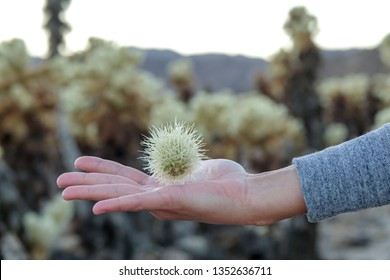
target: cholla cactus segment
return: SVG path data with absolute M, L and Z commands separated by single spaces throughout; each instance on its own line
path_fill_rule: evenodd
M 35 141 L 33 137 L 27 137 L 30 135 L 39 135 L 36 139 L 40 138 L 42 143 L 42 141 L 54 142 L 52 133 L 56 127 L 55 108 L 57 101 L 57 96 L 51 91 L 52 85 L 52 81 L 48 76 L 49 69 L 46 63 L 33 67 L 29 64 L 29 56 L 25 45 L 23 41 L 19 39 L 12 40 L 0 43 L 0 139 L 7 139 L 7 143 L 15 145 L 22 145 L 23 147 L 32 147 L 26 142 Z M 39 150 L 36 145 L 36 149 L 26 148 L 26 151 Z M 5 153 L 12 153 L 12 149 L 7 149 Z M 20 158 L 11 156 L 15 160 Z M 20 150 L 19 155 L 24 154 Z
M 284 25 L 285 30 L 291 37 L 293 41 L 295 49 L 301 50 L 311 45 L 312 43 L 311 36 L 315 35 L 318 31 L 317 21 L 316 17 L 308 13 L 305 7 L 301 6 L 294 8 L 290 10 L 288 19 Z
M 259 142 L 271 137 L 282 134 L 285 130 L 288 123 L 289 117 L 287 108 L 284 106 L 276 103 L 266 96 L 260 95 L 253 92 L 248 92 L 246 93 L 242 93 L 237 101 L 236 121 L 231 126 L 231 131 L 236 138 L 242 138 L 250 141 Z
M 171 122 L 175 120 L 191 123 L 193 118 L 191 112 L 185 103 L 176 98 L 173 93 L 167 92 L 164 96 L 155 102 L 154 102 L 150 112 L 150 126 L 154 126 L 159 127 L 167 123 Z
M 163 185 L 174 184 L 181 184 L 191 180 L 191 176 L 198 167 L 201 160 L 205 158 L 203 147 L 204 143 L 200 134 L 194 129 L 194 125 L 190 126 L 176 121 L 160 128 L 154 127 L 150 130 L 150 136 L 140 143 L 145 147 L 143 159 L 146 163 L 145 169 L 150 172 L 155 179 Z
M 388 108 L 385 108 L 376 113 L 375 117 L 375 121 L 373 129 L 379 128 L 385 124 L 390 123 L 390 107 L 386 107 Z
M 366 100 L 370 85 L 370 80 L 368 76 L 364 74 L 349 74 L 344 77 L 340 78 L 330 78 L 325 80 L 319 84 L 318 89 L 320 97 L 325 105 L 328 106 L 332 103 L 332 100 L 338 96 L 343 96 L 347 100 L 349 105 L 354 106 L 360 107 Z
M 237 96 L 232 91 L 226 90 L 225 91 L 215 92 L 211 94 L 204 92 L 200 92 L 193 97 L 190 102 L 190 109 L 193 114 L 194 122 L 196 122 L 197 127 L 207 139 L 211 139 L 214 137 L 225 137 L 229 135 L 229 128 L 235 120 L 233 112 L 237 104 Z
M 333 123 L 329 125 L 328 125 L 325 131 L 324 136 L 325 144 L 328 146 L 333 146 L 341 143 L 347 140 L 348 136 L 348 129 L 346 125 L 342 123 Z
M 379 49 L 380 53 L 380 56 L 383 63 L 390 67 L 390 34 L 388 34 L 383 40 L 381 44 Z
M 95 38 L 91 38 L 87 49 L 66 62 L 57 60 L 56 67 L 60 67 L 64 70 L 59 69 L 64 78 L 61 82 L 65 85 L 62 89 L 61 100 L 69 126 L 79 142 L 91 147 L 97 147 L 106 141 L 102 134 L 113 135 L 112 129 L 118 129 L 118 135 L 124 133 L 131 133 L 118 127 L 133 127 L 131 134 L 137 137 L 137 132 L 146 130 L 150 122 L 150 110 L 165 89 L 162 81 L 155 77 L 149 72 L 142 70 L 139 66 L 143 58 L 141 53 L 135 50 L 117 46 L 113 43 Z M 113 126 L 104 125 L 106 119 L 112 119 Z M 121 137 L 112 136 L 117 140 Z M 92 129 L 84 129 L 88 126 Z M 106 137 L 112 140 L 111 136 Z M 63 82 L 69 79 L 67 83 Z
M 284 49 L 280 49 L 279 51 L 272 56 L 270 67 L 272 77 L 276 79 L 285 77 L 289 75 L 291 66 L 291 57 L 289 53 L 285 50 Z
M 382 105 L 382 106 L 386 107 L 390 106 L 390 76 L 385 74 L 377 74 L 373 77 L 372 81 L 373 85 L 373 95 L 379 100 Z
M 285 24 L 284 27 L 287 33 L 291 34 L 302 33 L 306 32 L 307 33 L 314 33 L 318 32 L 317 20 L 315 16 L 311 15 L 308 13 L 306 8 L 302 6 L 298 6 L 290 10 L 289 14 L 289 18 Z
M 72 220 L 74 212 L 74 206 L 73 202 L 64 201 L 61 195 L 57 195 L 44 206 L 42 213 L 28 212 L 23 216 L 23 223 L 27 236 L 27 238 L 32 248 L 32 257 L 35 259 L 47 259 L 50 255 L 51 251 L 61 236 L 68 228 Z
M 194 75 L 193 72 L 193 64 L 191 60 L 187 59 L 179 59 L 172 62 L 168 65 L 168 73 L 171 80 L 176 83 L 186 83 L 191 84 Z
M 25 71 L 28 65 L 29 57 L 24 41 L 20 39 L 14 39 L 9 41 L 1 43 L 0 46 L 0 75 L 2 79 L 8 79 L 13 78 L 18 75 L 18 73 Z
M 9 92 L 9 96 L 21 110 L 22 111 L 26 111 L 31 110 L 35 102 L 34 97 L 22 84 L 18 84 L 14 83 L 10 88 Z

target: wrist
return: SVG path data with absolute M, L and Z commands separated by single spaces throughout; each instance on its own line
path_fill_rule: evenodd
M 295 165 L 290 165 L 290 166 L 280 169 L 274 171 L 257 174 L 248 174 L 246 181 L 249 192 L 248 192 L 251 208 L 253 211 L 253 219 L 252 223 L 256 225 L 268 225 L 276 222 L 285 219 L 300 215 L 305 214 L 307 210 L 297 171 Z

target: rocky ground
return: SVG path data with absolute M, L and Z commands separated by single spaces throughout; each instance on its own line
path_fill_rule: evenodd
M 339 215 L 319 222 L 318 227 L 318 250 L 321 259 L 361 259 L 365 260 L 374 259 L 390 259 L 390 206 L 384 206 L 382 207 L 374 208 L 352 213 Z

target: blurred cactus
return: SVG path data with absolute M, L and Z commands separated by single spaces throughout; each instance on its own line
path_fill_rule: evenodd
M 285 91 L 286 84 L 288 83 L 292 70 L 292 66 L 293 64 L 291 60 L 292 59 L 290 54 L 287 50 L 281 49 L 271 57 L 270 66 L 270 74 L 272 78 L 272 81 L 269 86 L 270 88 L 270 96 L 278 101 L 282 102 Z
M 158 127 L 162 125 L 166 124 L 175 120 L 187 123 L 191 123 L 193 119 L 192 115 L 188 108 L 188 105 L 183 102 L 177 98 L 174 94 L 167 91 L 165 95 L 160 97 L 154 104 L 151 108 L 150 115 L 150 119 L 149 126 L 154 126 Z
M 58 99 L 54 89 L 52 77 L 49 73 L 51 68 L 45 63 L 34 67 L 30 64 L 29 55 L 24 42 L 18 39 L 0 43 L 0 145 L 3 152 L 0 173 L 15 174 L 10 180 L 0 180 L 2 190 L 10 195 L 0 195 L 0 204 L 6 218 L 1 220 L 1 228 L 10 236 L 16 237 L 16 233 L 23 233 L 25 229 L 21 220 L 16 218 L 29 211 L 39 211 L 41 201 L 53 197 L 56 191 L 55 184 L 55 178 L 63 169 L 60 154 L 58 147 L 56 108 Z M 27 237 L 21 234 L 18 242 L 27 244 Z M 45 239 L 45 234 L 40 237 Z M 12 201 L 12 207 L 10 207 L 10 201 Z
M 390 123 L 390 107 L 387 107 L 377 112 L 377 113 L 375 116 L 375 120 L 373 129 L 378 128 L 382 126 L 387 123 Z
M 323 147 L 322 131 L 323 133 L 322 108 L 316 92 L 315 85 L 317 74 L 321 60 L 319 51 L 312 38 L 318 30 L 316 18 L 308 13 L 305 7 L 297 7 L 290 10 L 289 16 L 284 25 L 285 32 L 291 37 L 293 44 L 293 50 L 281 50 L 271 58 L 271 81 L 269 82 L 270 96 L 286 105 L 292 115 L 301 120 L 304 126 L 307 142 L 310 148 L 319 149 Z
M 321 60 L 320 52 L 312 38 L 318 32 L 317 20 L 314 16 L 309 14 L 305 7 L 300 6 L 290 10 L 287 20 L 284 25 L 284 30 L 291 38 L 293 45 L 292 50 L 281 50 L 271 58 L 270 76 L 270 80 L 265 88 L 269 91 L 268 95 L 275 100 L 284 104 L 288 109 L 289 114 L 296 118 L 301 125 L 295 125 L 296 129 L 295 131 L 304 135 L 305 139 L 305 148 L 300 151 L 301 153 L 313 150 L 318 150 L 324 148 L 324 126 L 321 102 L 317 94 L 315 85 Z M 318 257 L 315 246 L 316 240 L 316 228 L 314 224 L 310 224 L 301 217 L 288 221 L 288 233 L 281 242 L 286 249 L 286 255 L 282 258 L 297 258 L 301 259 L 308 258 L 312 259 Z M 276 160 L 272 157 L 268 157 L 267 161 L 279 163 L 271 166 L 276 169 L 280 165 L 280 161 Z M 295 153 L 289 153 L 289 160 L 300 153 L 296 150 Z M 304 234 L 306 242 L 301 241 Z
M 390 106 L 390 76 L 388 73 L 387 75 L 383 74 L 376 74 L 372 79 L 372 87 L 373 95 L 378 101 L 378 107 L 381 108 Z
M 170 63 L 167 68 L 168 72 L 169 79 L 176 89 L 178 91 L 180 100 L 184 102 L 184 103 L 188 103 L 194 93 L 194 78 L 193 65 L 191 60 L 187 59 L 179 59 Z
M 279 104 L 264 95 L 258 94 L 254 92 L 247 92 L 239 95 L 231 108 L 230 112 L 236 111 L 231 116 L 228 131 L 239 147 L 245 144 L 246 150 L 240 150 L 244 153 L 244 157 L 238 158 L 241 162 L 246 163 L 248 168 L 257 172 L 275 169 L 285 165 L 295 154 L 300 154 L 306 145 L 306 141 L 304 137 L 304 128 L 300 121 L 289 114 L 288 110 L 283 104 Z
M 343 77 L 325 79 L 318 84 L 317 88 L 320 99 L 324 109 L 324 120 L 330 126 L 329 129 L 333 130 L 332 126 L 335 122 L 339 125 L 344 124 L 348 132 L 346 140 L 363 134 L 388 122 L 389 122 L 388 111 L 390 104 L 390 76 L 387 74 L 376 74 L 371 77 L 365 74 L 350 74 Z M 381 58 L 384 64 L 388 64 L 388 60 L 390 51 L 390 37 L 388 34 L 383 40 L 379 48 Z
M 380 56 L 381 58 L 383 63 L 389 67 L 390 67 L 390 34 L 388 34 L 382 41 L 379 48 Z
M 62 67 L 55 72 L 62 72 L 73 82 L 69 85 L 62 80 L 63 90 L 61 94 L 65 112 L 69 119 L 69 124 L 80 146 L 85 151 L 99 151 L 100 155 L 110 158 L 119 159 L 118 156 L 134 158 L 132 164 L 136 164 L 139 139 L 150 125 L 158 126 L 176 119 L 194 124 L 217 151 L 217 156 L 239 159 L 239 148 L 231 149 L 234 143 L 238 148 L 242 142 L 249 146 L 257 146 L 268 153 L 277 153 L 279 147 L 290 141 L 289 146 L 292 150 L 287 153 L 290 157 L 293 150 L 302 147 L 303 140 L 297 135 L 303 131 L 299 121 L 292 119 L 285 108 L 261 94 L 237 94 L 228 91 L 211 93 L 199 92 L 193 95 L 192 99 L 187 99 L 180 95 L 176 96 L 164 87 L 161 82 L 149 74 L 140 70 L 138 66 L 142 58 L 141 54 L 98 39 L 91 39 L 89 48 L 67 62 L 56 60 L 52 62 Z M 191 62 L 182 60 L 169 65 L 171 80 L 190 89 L 193 77 Z M 226 148 L 216 149 L 222 146 Z
M 57 101 L 57 97 L 52 92 L 50 86 L 50 80 L 47 75 L 48 69 L 45 65 L 35 68 L 31 68 L 29 64 L 28 55 L 24 42 L 18 39 L 15 39 L 11 41 L 2 43 L 0 47 L 0 120 L 1 124 L 0 131 L 0 144 L 4 149 L 4 158 L 10 164 L 12 168 L 28 163 L 33 158 L 38 157 L 42 160 L 49 160 L 55 153 L 56 140 L 55 136 L 56 126 L 55 110 Z M 53 149 L 48 149 L 48 147 L 53 147 Z
M 191 101 L 190 104 L 191 111 L 193 115 L 193 121 L 197 126 L 199 130 L 206 139 L 209 139 L 205 142 L 215 140 L 216 138 L 227 137 L 229 136 L 230 121 L 234 118 L 234 112 L 231 111 L 237 98 L 233 92 L 228 90 L 224 91 L 210 93 L 206 92 L 198 92 Z
M 70 230 L 70 226 L 73 216 L 74 209 L 73 208 L 73 202 L 64 201 L 61 195 L 57 195 L 44 206 L 41 213 L 29 212 L 24 215 L 23 220 L 23 224 L 25 229 L 27 241 L 28 241 L 31 252 L 31 257 L 34 259 L 49 259 L 55 247 L 61 243 L 60 239 L 65 232 Z
M 265 158 L 269 156 L 275 157 L 282 161 L 296 153 L 304 146 L 304 140 L 299 136 L 303 134 L 303 129 L 297 120 L 288 114 L 288 110 L 285 106 L 276 103 L 266 96 L 255 92 L 240 93 L 236 94 L 230 91 L 222 91 L 211 93 L 199 93 L 191 100 L 190 107 L 194 122 L 210 144 L 209 152 L 211 157 L 226 157 L 249 164 L 248 168 L 259 171 L 269 170 L 273 166 L 267 164 Z M 255 149 L 262 152 L 262 167 L 254 166 L 255 154 L 249 151 Z M 279 158 L 279 154 L 283 159 Z M 282 164 L 279 160 L 278 164 Z
M 317 21 L 316 17 L 308 13 L 305 7 L 301 6 L 294 8 L 290 10 L 288 19 L 284 25 L 284 29 L 291 38 L 293 42 L 294 46 L 294 50 L 298 53 L 313 46 L 312 37 L 317 34 L 318 30 Z
M 333 146 L 341 143 L 347 140 L 348 138 L 348 130 L 347 126 L 343 123 L 332 123 L 328 125 L 327 126 L 324 135 L 324 139 L 326 147 L 327 146 Z
M 88 49 L 67 62 L 58 65 L 63 69 L 57 69 L 66 75 L 71 83 L 64 86 L 61 95 L 64 110 L 69 120 L 69 125 L 84 153 L 89 152 L 98 152 L 100 156 L 119 159 L 123 158 L 130 154 L 133 158 L 137 158 L 137 151 L 139 147 L 140 135 L 147 130 L 150 120 L 150 111 L 158 95 L 164 90 L 161 82 L 147 72 L 140 70 L 138 66 L 142 59 L 142 53 L 122 47 L 118 47 L 113 43 L 94 38 L 90 38 Z
M 253 92 L 239 94 L 234 106 L 237 108 L 237 112 L 232 115 L 236 118 L 230 122 L 230 131 L 232 136 L 238 139 L 238 141 L 245 141 L 253 145 L 257 145 L 274 154 L 280 152 L 280 147 L 275 150 L 271 149 L 278 141 L 288 141 L 290 136 L 299 138 L 299 134 L 304 131 L 297 131 L 297 135 L 289 135 L 286 133 L 291 131 L 287 127 L 295 125 L 296 120 L 288 113 L 288 109 L 284 105 L 276 103 L 264 95 L 260 95 Z M 294 143 L 298 146 L 303 143 Z
M 0 48 L 0 75 L 2 83 L 2 87 L 0 89 L 5 87 L 4 82 L 14 80 L 26 71 L 29 61 L 29 57 L 27 52 L 26 47 L 23 41 L 19 39 L 15 39 L 1 43 Z
M 46 0 L 46 4 L 44 8 L 45 13 L 47 18 L 44 26 L 49 34 L 49 58 L 55 57 L 60 53 L 60 49 L 64 44 L 64 34 L 71 29 L 69 24 L 64 21 L 64 17 L 63 13 L 68 7 L 71 1 L 72 0 Z
M 325 109 L 324 116 L 325 120 L 329 123 L 337 122 L 340 123 L 344 123 L 348 129 L 348 139 L 365 133 L 370 126 L 372 118 L 370 112 L 369 107 L 371 96 L 370 89 L 371 91 L 370 79 L 367 75 L 357 74 L 351 74 L 341 78 L 330 78 L 323 81 L 318 85 L 318 92 Z

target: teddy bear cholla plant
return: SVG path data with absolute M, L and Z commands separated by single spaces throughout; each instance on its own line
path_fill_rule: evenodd
M 34 67 L 29 62 L 29 53 L 23 40 L 16 39 L 0 43 L 0 143 L 4 150 L 4 158 L 11 168 L 18 168 L 31 162 L 31 157 L 38 158 L 44 160 L 54 160 L 56 152 L 55 146 L 56 140 L 55 138 L 57 126 L 55 111 L 57 103 L 57 97 L 52 91 L 52 81 L 49 77 L 47 63 L 42 63 Z M 31 176 L 35 176 L 38 172 L 32 172 Z M 31 183 L 31 177 L 27 180 Z M 36 163 L 33 168 L 38 166 Z
M 190 103 L 190 111 L 199 131 L 201 131 L 205 138 L 211 141 L 214 138 L 224 138 L 229 137 L 229 128 L 234 117 L 231 110 L 234 109 L 237 104 L 237 97 L 231 90 L 223 90 L 225 91 L 213 92 L 212 94 L 205 92 L 200 92 L 193 97 Z
M 149 171 L 152 176 L 162 185 L 175 184 L 182 184 L 191 180 L 194 173 L 200 165 L 201 160 L 205 158 L 203 147 L 204 143 L 200 134 L 194 129 L 194 125 L 189 126 L 182 122 L 175 121 L 174 123 L 170 123 L 161 127 L 152 127 L 150 130 L 150 136 L 140 143 L 145 147 L 144 154 L 141 158 L 146 162 L 145 170 Z
M 106 142 L 115 143 L 120 146 L 123 138 L 129 138 L 129 134 L 137 136 L 138 130 L 145 130 L 149 121 L 149 112 L 152 105 L 156 100 L 157 93 L 164 90 L 161 81 L 139 67 L 143 58 L 142 53 L 119 46 L 111 42 L 92 37 L 89 41 L 89 46 L 85 51 L 70 59 L 62 71 L 69 80 L 67 86 L 63 89 L 61 96 L 64 107 L 64 111 L 71 125 L 72 131 L 78 142 L 91 147 L 104 146 Z M 126 128 L 137 126 L 137 131 L 132 131 L 126 135 Z M 63 65 L 57 62 L 59 66 Z

